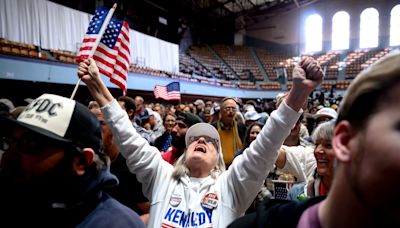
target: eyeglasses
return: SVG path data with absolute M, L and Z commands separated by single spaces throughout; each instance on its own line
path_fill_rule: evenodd
M 237 110 L 236 107 L 224 107 L 224 109 L 223 107 L 224 111 L 230 111 L 235 112 Z
M 190 137 L 189 138 L 189 144 L 193 143 L 194 142 L 200 140 L 200 138 L 203 138 L 207 143 L 211 143 L 215 145 L 216 147 L 218 144 L 218 139 L 215 139 L 211 137 L 207 136 L 192 136 Z

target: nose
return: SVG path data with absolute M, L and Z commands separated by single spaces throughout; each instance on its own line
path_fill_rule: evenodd
M 316 153 L 323 154 L 325 153 L 324 148 L 319 146 L 315 149 Z
M 172 132 L 177 133 L 178 131 L 178 127 L 180 127 L 176 124 L 175 124 L 172 129 Z
M 206 139 L 204 137 L 200 137 L 197 141 L 199 144 L 200 142 L 206 144 Z

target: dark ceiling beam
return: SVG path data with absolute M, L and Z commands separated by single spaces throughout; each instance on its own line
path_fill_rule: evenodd
M 168 10 L 162 6 L 159 5 L 150 0 L 145 0 L 143 1 L 155 7 L 156 8 L 161 10 L 165 12 L 168 12 Z
M 244 18 L 248 19 L 246 21 L 246 25 L 241 29 L 251 30 L 268 29 L 270 28 L 254 27 L 254 26 L 258 24 L 259 21 L 267 20 L 269 18 L 274 17 L 281 14 L 298 8 L 296 4 L 292 4 L 292 2 L 286 2 L 288 3 L 275 4 L 271 4 L 270 6 L 263 10 L 258 10 L 254 9 L 254 13 L 248 12 L 247 16 Z M 298 2 L 300 8 L 317 2 L 321 0 L 293 0 Z
M 295 5 L 296 3 L 297 8 L 300 8 L 300 5 L 298 1 L 296 0 L 294 0 Z

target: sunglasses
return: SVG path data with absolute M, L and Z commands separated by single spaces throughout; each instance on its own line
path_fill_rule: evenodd
M 197 141 L 201 138 L 203 138 L 207 143 L 211 143 L 215 146 L 217 147 L 218 143 L 218 139 L 215 139 L 211 137 L 207 136 L 192 136 L 190 137 L 189 138 L 189 144 L 193 143 L 193 142 Z

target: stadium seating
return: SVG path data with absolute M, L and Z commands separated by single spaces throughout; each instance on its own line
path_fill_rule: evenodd
M 273 53 L 260 48 L 254 48 L 256 56 L 260 59 L 262 66 L 267 74 L 269 79 L 264 79 L 248 47 L 217 45 L 211 47 L 203 45 L 199 47 L 195 46 L 188 48 L 187 53 L 180 53 L 179 72 L 168 72 L 134 64 L 131 63 L 130 72 L 159 77 L 164 77 L 198 83 L 251 90 L 283 90 L 282 83 L 290 90 L 292 86 L 292 71 L 297 61 L 295 57 L 289 55 Z M 384 49 L 361 50 L 351 51 L 344 53 L 331 51 L 326 53 L 320 53 L 312 55 L 301 55 L 299 59 L 308 56 L 312 56 L 318 61 L 325 72 L 325 81 L 321 84 L 320 88 L 324 90 L 336 89 L 341 90 L 345 90 L 358 73 L 390 52 L 390 48 Z M 62 50 L 53 50 L 45 51 L 34 45 L 14 42 L 0 38 L 0 54 L 13 55 L 29 58 L 37 58 L 47 60 L 59 61 L 70 64 L 76 64 L 74 52 Z M 345 71 L 345 80 L 339 80 L 339 70 Z M 283 81 L 276 82 L 280 76 L 286 77 L 287 82 Z M 340 55 L 345 56 L 341 67 L 340 65 Z

